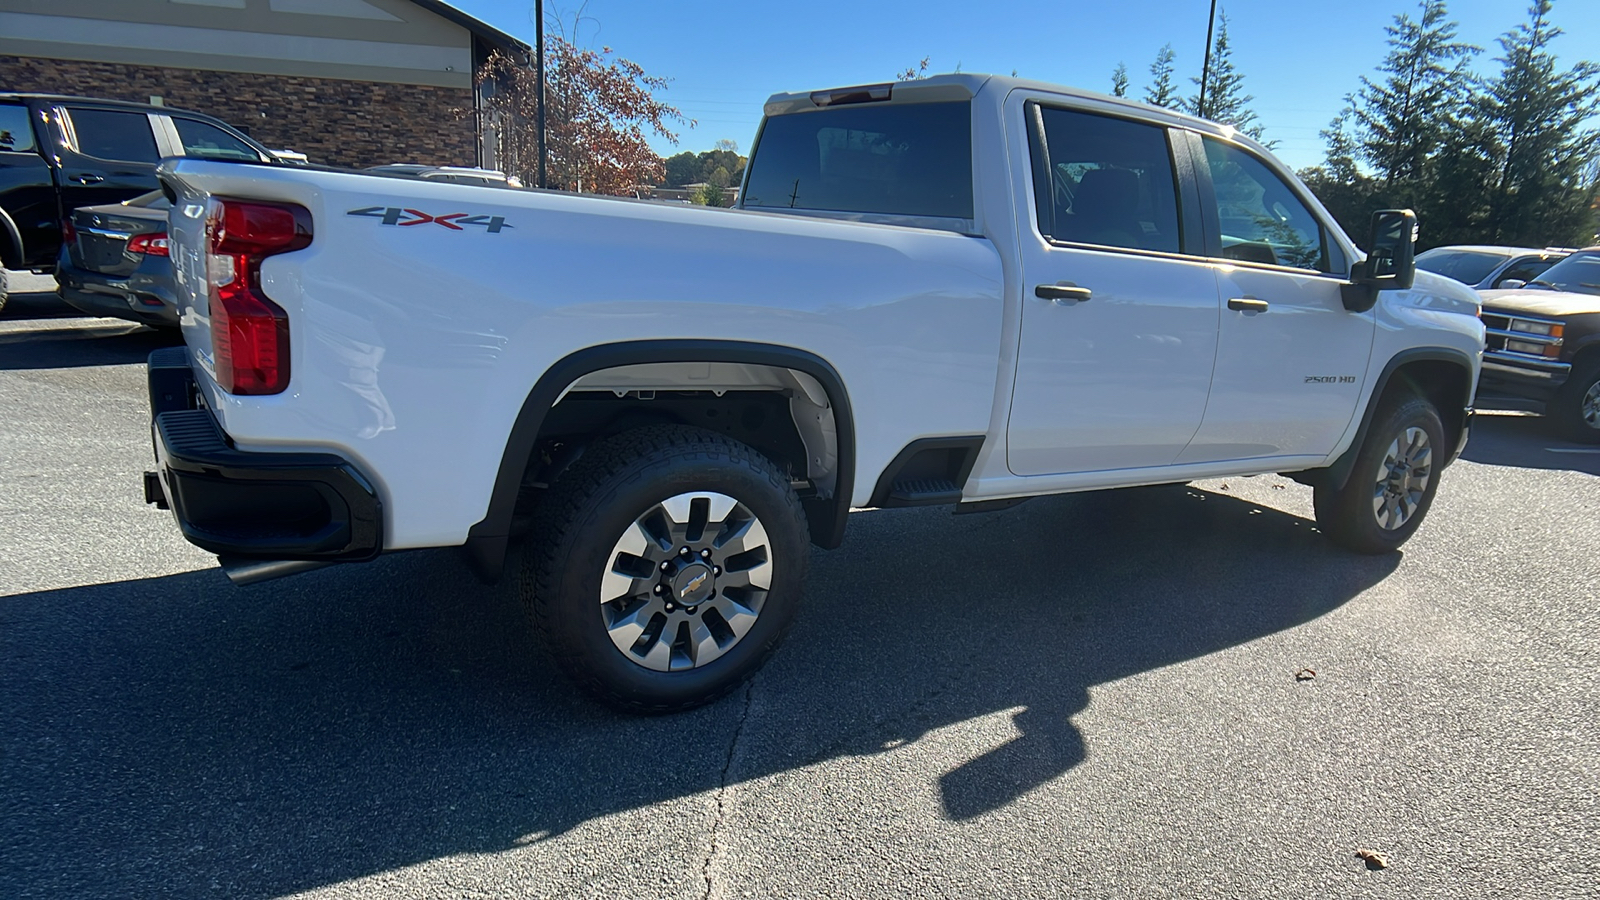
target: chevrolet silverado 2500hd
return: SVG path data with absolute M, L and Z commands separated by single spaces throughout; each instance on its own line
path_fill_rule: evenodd
M 1470 288 L 1414 269 L 1410 212 L 1379 212 L 1366 258 L 1301 183 L 1262 147 L 1228 128 L 1123 100 L 1009 78 L 961 75 L 770 98 L 736 209 L 713 209 L 188 159 L 163 164 L 185 344 L 150 358 L 158 468 L 145 479 L 148 499 L 171 507 L 183 532 L 241 582 L 408 548 L 461 546 L 485 579 L 499 577 L 512 535 L 529 532 L 523 581 L 535 621 L 574 680 L 611 703 L 645 711 L 683 708 L 719 696 L 750 675 L 776 646 L 798 604 L 810 543 L 837 548 L 851 507 L 949 504 L 980 508 L 1031 496 L 1277 471 L 1313 486 L 1317 521 L 1334 542 L 1363 553 L 1392 551 L 1419 527 L 1445 468 L 1466 441 L 1484 334 Z

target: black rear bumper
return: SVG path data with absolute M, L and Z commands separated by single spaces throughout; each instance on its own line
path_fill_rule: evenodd
M 147 500 L 171 509 L 186 540 L 211 552 L 232 557 L 279 560 L 359 561 L 375 557 L 382 549 L 382 505 L 372 485 L 349 461 L 333 453 L 285 453 L 244 451 L 234 447 L 209 410 L 199 406 L 185 347 L 152 352 L 148 365 L 157 471 L 145 479 Z

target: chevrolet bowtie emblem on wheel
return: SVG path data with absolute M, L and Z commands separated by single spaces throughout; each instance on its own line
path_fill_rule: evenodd
M 441 215 L 432 215 L 412 208 L 378 207 L 374 206 L 347 211 L 347 215 L 376 218 L 384 225 L 413 226 L 433 223 L 455 231 L 466 230 L 461 226 L 483 226 L 488 233 L 498 233 L 503 229 L 513 228 L 501 216 L 471 215 L 464 213 L 456 213 Z

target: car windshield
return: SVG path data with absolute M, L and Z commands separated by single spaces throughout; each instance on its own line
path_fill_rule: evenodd
M 1418 255 L 1415 261 L 1418 268 L 1454 279 L 1468 285 L 1478 285 L 1498 266 L 1508 259 L 1511 254 L 1480 251 L 1455 250 L 1444 248 L 1435 248 Z
M 1600 249 L 1575 253 L 1545 271 L 1529 285 L 1549 287 L 1561 291 L 1600 295 Z

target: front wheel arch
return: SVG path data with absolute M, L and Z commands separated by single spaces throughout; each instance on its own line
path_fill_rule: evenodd
M 1424 397 L 1432 402 L 1444 426 L 1447 460 L 1467 427 L 1473 386 L 1471 357 L 1463 351 L 1446 347 L 1421 347 L 1402 351 L 1390 359 L 1376 380 L 1354 439 L 1345 452 L 1327 467 L 1296 474 L 1303 483 L 1326 486 L 1338 490 L 1345 486 L 1379 409 L 1401 392 Z

